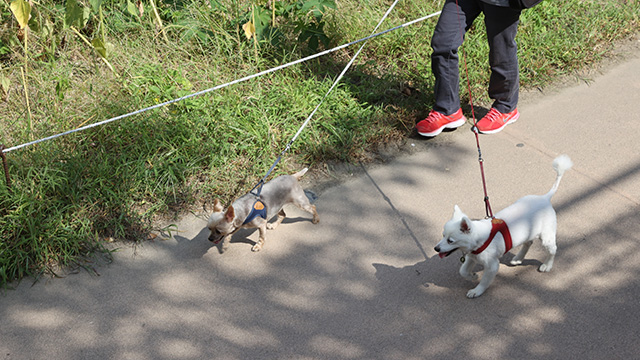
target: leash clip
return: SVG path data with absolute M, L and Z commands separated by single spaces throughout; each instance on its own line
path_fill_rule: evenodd
M 257 185 L 254 186 L 250 192 L 252 194 L 257 197 L 260 197 L 263 185 L 264 185 L 264 179 L 263 179 L 259 181 Z M 254 193 L 254 192 L 257 188 L 258 189 L 257 192 Z

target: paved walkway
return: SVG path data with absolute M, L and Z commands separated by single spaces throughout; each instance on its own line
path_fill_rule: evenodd
M 304 213 L 297 213 L 269 236 L 263 252 L 250 253 L 250 241 L 258 238 L 255 231 L 238 232 L 228 252 L 222 254 L 206 240 L 203 219 L 186 219 L 171 239 L 149 243 L 136 249 L 122 248 L 111 265 L 99 267 L 99 277 L 86 272 L 34 284 L 24 280 L 16 290 L 0 293 L 0 359 L 435 359 L 462 358 L 485 359 L 632 359 L 640 355 L 640 122 L 640 53 L 636 53 L 590 81 L 524 102 L 520 106 L 521 120 L 497 135 L 481 137 L 491 203 L 496 212 L 525 194 L 546 193 L 556 177 L 550 165 L 556 154 L 569 153 L 576 165 L 566 175 L 553 201 L 558 214 L 558 254 L 552 273 L 536 272 L 544 253 L 537 243 L 522 266 L 511 267 L 504 260 L 494 284 L 478 299 L 468 300 L 464 293 L 475 285 L 458 276 L 458 255 L 439 260 L 433 249 L 456 203 L 472 217 L 483 217 L 482 191 L 474 137 L 467 126 L 432 140 L 413 139 L 422 150 L 373 168 L 321 193 L 316 203 L 322 222 L 313 226 Z

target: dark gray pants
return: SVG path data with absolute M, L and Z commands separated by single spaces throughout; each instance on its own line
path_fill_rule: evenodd
M 520 10 L 490 5 L 477 0 L 452 0 L 447 0 L 444 5 L 432 38 L 431 44 L 433 51 L 432 56 L 432 70 L 435 77 L 435 84 L 434 88 L 435 104 L 433 109 L 448 116 L 460 108 L 458 48 L 462 45 L 464 35 L 480 13 L 484 13 L 489 49 L 489 63 L 491 70 L 488 91 L 489 97 L 495 101 L 492 106 L 501 112 L 506 113 L 515 110 L 518 101 L 519 85 L 519 73 L 517 53 L 517 47 L 515 39 L 519 22 Z

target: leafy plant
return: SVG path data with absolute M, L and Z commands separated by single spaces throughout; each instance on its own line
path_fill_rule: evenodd
M 325 24 L 323 18 L 327 8 L 336 9 L 336 5 L 334 0 L 310 0 L 308 1 L 298 1 L 295 6 L 290 6 L 288 10 L 294 17 L 296 26 L 296 30 L 299 34 L 298 40 L 303 43 L 308 41 L 308 45 L 311 50 L 316 51 L 318 47 L 319 42 L 322 42 L 325 47 L 329 47 L 329 37 L 325 34 L 324 29 Z
M 336 9 L 336 4 L 334 0 L 286 0 L 280 1 L 270 0 L 263 4 L 254 4 L 249 13 L 245 15 L 249 19 L 243 26 L 246 37 L 255 41 L 267 40 L 271 40 L 279 36 L 278 26 L 284 26 L 288 25 L 293 26 L 293 32 L 300 43 L 306 43 L 309 49 L 316 52 L 320 42 L 327 48 L 331 39 L 324 32 L 325 23 L 323 19 L 327 9 Z
M 102 9 L 102 4 L 103 0 L 89 0 L 91 7 L 84 6 L 76 0 L 66 0 L 65 24 L 88 45 L 92 47 L 99 56 L 117 77 L 116 71 L 108 60 L 113 50 L 114 45 L 106 40 L 104 17 Z M 91 9 L 93 9 L 94 14 L 98 19 L 98 35 L 90 42 L 78 29 L 84 28 L 87 24 L 91 15 Z
M 24 49 L 25 67 L 25 71 L 27 68 L 27 61 L 28 57 L 27 53 L 28 45 L 29 21 L 31 18 L 31 12 L 32 8 L 28 1 L 21 0 L 15 0 L 11 2 L 10 8 L 18 23 L 22 32 L 22 36 L 24 40 Z

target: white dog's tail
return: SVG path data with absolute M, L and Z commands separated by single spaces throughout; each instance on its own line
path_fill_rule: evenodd
M 573 165 L 572 161 L 568 155 L 561 155 L 555 158 L 552 165 L 557 174 L 556 179 L 551 189 L 547 194 L 549 198 L 553 196 L 556 192 L 559 186 L 559 184 L 565 171 L 569 170 Z
M 300 171 L 292 175 L 294 177 L 299 180 L 308 170 L 308 168 L 305 168 Z

